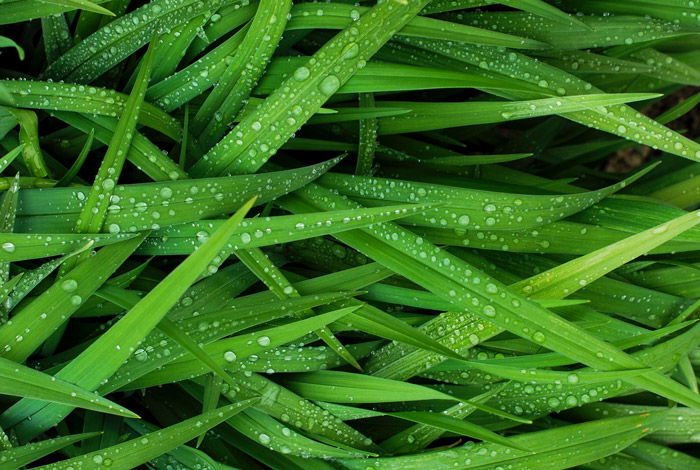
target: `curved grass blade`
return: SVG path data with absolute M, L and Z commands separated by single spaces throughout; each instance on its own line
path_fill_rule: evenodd
M 4 36 L 0 36 L 0 48 L 14 48 L 19 56 L 20 60 L 24 60 L 25 54 L 24 49 L 19 46 L 16 42 L 9 38 Z
M 21 109 L 17 109 L 9 107 L 4 107 L 17 121 L 20 127 L 19 136 L 20 143 L 24 145 L 22 151 L 22 157 L 25 165 L 32 176 L 43 178 L 50 174 L 45 162 L 40 146 L 38 132 L 38 118 L 34 112 Z
M 94 138 L 94 127 L 88 135 L 87 139 L 81 151 L 73 164 L 69 169 L 56 184 L 56 187 L 67 187 L 75 177 L 82 167 L 91 149 Z

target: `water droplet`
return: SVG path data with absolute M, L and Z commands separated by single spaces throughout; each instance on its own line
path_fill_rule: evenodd
M 294 71 L 293 75 L 295 80 L 299 81 L 303 81 L 307 79 L 310 75 L 310 71 L 307 67 L 301 66 Z
M 342 51 L 341 54 L 341 59 L 348 60 L 357 57 L 359 53 L 359 47 L 357 43 L 351 43 L 347 45 L 346 45 Z
M 14 252 L 16 248 L 14 244 L 10 242 L 6 242 L 2 244 L 2 249 L 7 252 L 9 253 L 13 253 Z
M 62 289 L 66 292 L 71 292 L 75 291 L 78 287 L 78 283 L 77 281 L 72 279 L 67 279 L 69 280 L 64 280 L 61 285 Z
M 334 75 L 329 75 L 322 80 L 319 86 L 320 91 L 325 95 L 329 96 L 333 94 L 338 90 L 340 86 L 340 82 L 338 78 Z
M 544 333 L 537 331 L 539 332 L 535 332 L 532 337 L 533 341 L 537 342 L 538 343 L 542 343 L 545 341 L 546 337 Z
M 260 336 L 262 337 L 258 337 L 257 340 L 256 340 L 259 345 L 265 347 L 270 345 L 271 341 L 269 337 L 267 336 Z
M 237 355 L 232 351 L 226 351 L 224 354 L 224 359 L 228 362 L 233 362 L 237 359 Z

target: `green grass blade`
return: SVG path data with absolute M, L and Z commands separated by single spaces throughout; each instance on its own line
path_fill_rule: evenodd
M 76 407 L 133 418 L 138 416 L 111 401 L 101 397 L 93 392 L 89 392 L 77 386 L 9 360 L 0 357 L 0 376 L 2 380 L 0 384 L 0 394 L 18 396 L 24 398 L 31 398 L 48 402 L 59 403 Z
M 88 0 L 45 0 L 45 2 L 54 4 L 72 9 L 80 9 L 97 13 L 110 16 L 116 16 L 111 11 L 99 5 Z
M 52 439 L 48 439 L 35 443 L 0 451 L 0 470 L 13 470 L 20 468 L 56 451 L 76 443 L 100 435 L 97 433 L 86 433 L 60 437 Z

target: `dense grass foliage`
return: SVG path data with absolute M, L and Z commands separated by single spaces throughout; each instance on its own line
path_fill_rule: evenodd
M 700 0 L 0 0 L 0 470 L 230 470 L 564 470 L 688 470 L 700 468 L 700 324 L 700 125 Z

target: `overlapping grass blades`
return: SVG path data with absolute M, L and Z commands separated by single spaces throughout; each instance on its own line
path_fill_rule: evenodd
M 0 469 L 174 468 L 308 470 L 357 469 L 688 469 L 700 467 L 698 424 L 700 252 L 697 108 L 700 79 L 700 6 L 688 0 L 343 0 L 316 2 L 301 0 L 6 0 L 0 2 L 0 458 Z

